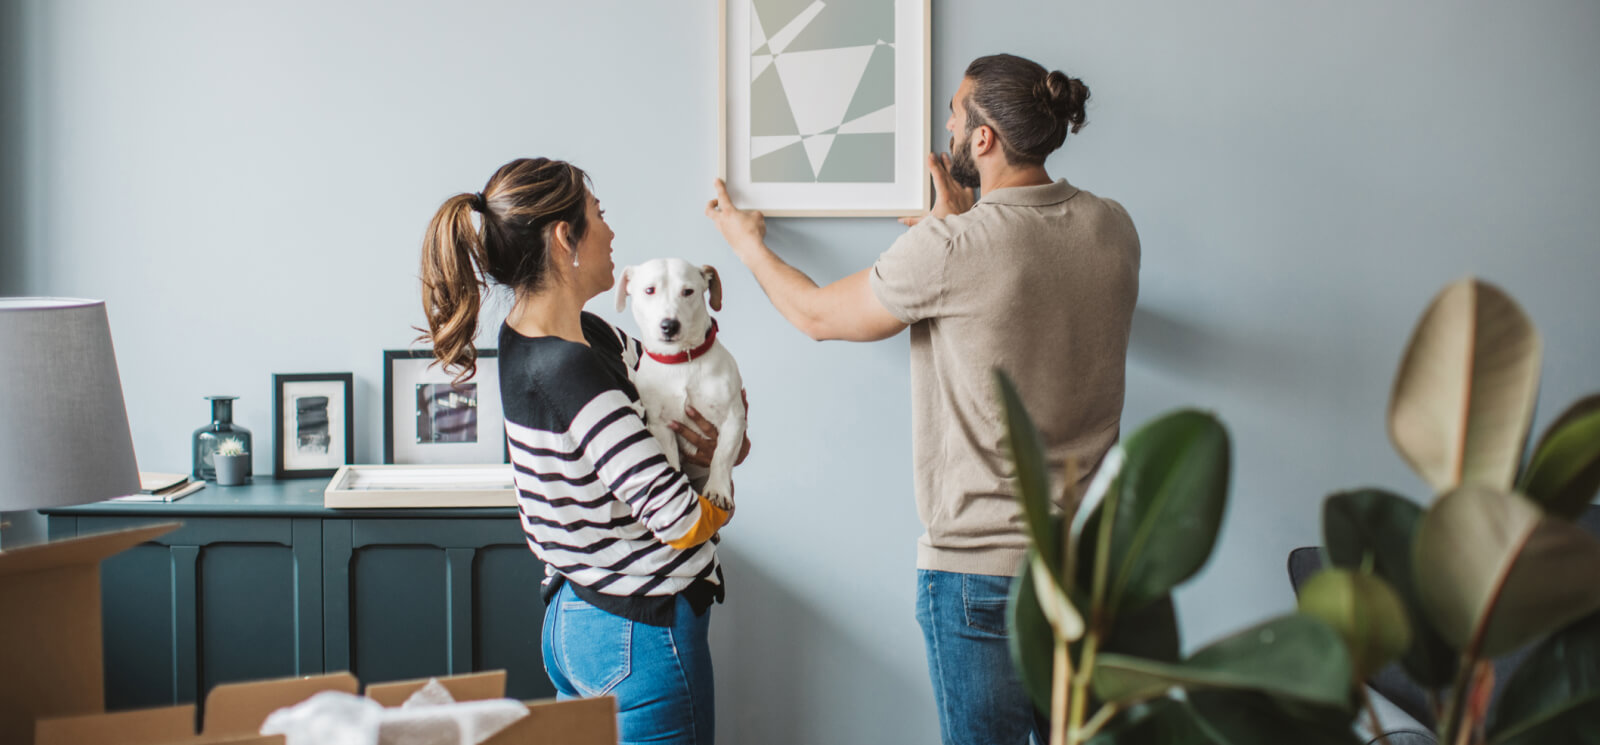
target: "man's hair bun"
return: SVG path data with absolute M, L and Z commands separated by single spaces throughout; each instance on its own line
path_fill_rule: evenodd
M 972 82 L 965 103 L 968 131 L 985 124 L 996 129 L 1008 162 L 1019 165 L 1043 164 L 1048 155 L 1062 145 L 1069 132 L 1076 133 L 1085 123 L 1085 105 L 1090 91 L 1082 81 L 1058 71 L 1050 71 L 1035 62 L 1011 54 L 998 54 L 977 58 L 967 68 L 966 77 Z
M 1034 96 L 1058 122 L 1068 123 L 1070 132 L 1075 133 L 1084 125 L 1086 116 L 1085 105 L 1089 95 L 1089 88 L 1079 79 L 1070 77 L 1059 71 L 1050 71 L 1035 87 Z

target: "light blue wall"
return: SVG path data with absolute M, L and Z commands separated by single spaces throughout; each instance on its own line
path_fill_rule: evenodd
M 907 342 L 813 344 L 785 325 L 701 214 L 716 163 L 716 2 L 638 0 L 423 2 L 4 0 L 35 31 L 28 49 L 24 142 L 31 166 L 4 186 L 7 213 L 26 212 L 26 250 L 0 267 L 23 276 L 22 291 L 107 298 L 140 462 L 149 470 L 185 470 L 188 433 L 206 420 L 205 394 L 239 393 L 238 418 L 267 443 L 272 372 L 355 371 L 360 459 L 381 454 L 381 349 L 407 346 L 421 320 L 416 279 L 420 233 L 444 196 L 478 188 L 498 164 L 522 154 L 569 158 L 589 170 L 615 229 L 619 265 L 668 254 L 719 265 L 727 282 L 723 329 L 751 390 L 753 456 L 738 474 L 741 512 L 725 535 L 731 598 L 714 619 L 721 729 L 728 743 L 926 743 L 938 737 L 911 601 L 916 518 L 910 497 Z M 1421 486 L 1388 447 L 1383 420 L 1391 377 L 1413 322 L 1439 286 L 1473 272 L 1510 289 L 1546 335 L 1546 366 L 1539 426 L 1597 383 L 1600 256 L 1599 6 L 1587 0 L 1382 2 L 936 0 L 934 4 L 934 126 L 969 59 L 1008 50 L 1079 75 L 1093 88 L 1088 127 L 1048 163 L 1051 172 L 1125 204 L 1140 229 L 1145 254 L 1125 417 L 1130 427 L 1174 406 L 1215 409 L 1236 438 L 1233 500 L 1218 555 L 1178 600 L 1189 646 L 1290 606 L 1284 555 L 1316 540 L 1319 500 L 1331 490 L 1378 483 L 1421 497 Z M 770 242 L 795 265 L 826 282 L 866 266 L 902 229 L 891 221 L 772 220 Z M 593 309 L 628 326 L 603 297 Z M 256 469 L 270 469 L 270 449 L 259 448 Z

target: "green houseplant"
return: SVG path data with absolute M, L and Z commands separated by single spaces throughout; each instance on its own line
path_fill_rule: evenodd
M 1205 565 L 1226 509 L 1230 445 L 1224 426 L 1210 413 L 1180 410 L 1147 424 L 1108 453 L 1087 493 L 1066 514 L 1053 510 L 1043 448 L 1015 389 L 1003 373 L 995 373 L 1030 547 L 1029 557 L 1013 588 L 1009 614 L 1013 656 L 1034 703 L 1052 716 L 1051 745 L 1355 743 L 1354 718 L 1366 702 L 1362 681 L 1396 657 L 1428 687 L 1450 686 L 1440 705 L 1440 742 L 1547 743 L 1551 734 L 1594 731 L 1600 700 L 1600 638 L 1593 615 L 1600 602 L 1600 545 L 1569 522 L 1600 486 L 1600 397 L 1585 399 L 1554 424 L 1515 483 L 1525 496 L 1511 492 L 1537 382 L 1537 336 L 1508 298 L 1485 284 L 1469 281 L 1449 287 L 1424 318 L 1402 364 L 1390 416 L 1396 444 L 1443 495 L 1428 511 L 1377 489 L 1337 494 L 1326 502 L 1324 525 L 1332 567 L 1302 588 L 1299 611 L 1265 621 L 1182 658 L 1170 592 Z M 1509 686 L 1486 728 L 1485 658 L 1547 635 Z
M 1226 507 L 1230 462 L 1230 440 L 1221 422 L 1210 413 L 1188 410 L 1171 413 L 1148 424 L 1109 451 L 1087 493 L 1071 513 L 1054 512 L 1040 439 L 1010 380 L 995 372 L 1030 545 L 1027 563 L 1013 585 L 1009 622 L 1013 657 L 1034 704 L 1051 715 L 1051 745 L 1254 743 L 1281 745 L 1284 732 L 1295 732 L 1299 743 L 1356 743 L 1351 724 L 1358 708 L 1350 655 L 1336 627 L 1311 613 L 1297 612 L 1270 619 L 1180 658 L 1180 640 L 1170 592 L 1201 569 L 1211 554 Z M 1065 483 L 1076 483 L 1071 464 Z
M 1466 279 L 1449 285 L 1434 299 L 1414 330 L 1395 381 L 1389 409 L 1389 434 L 1396 449 L 1435 493 L 1425 507 L 1379 487 L 1335 493 L 1324 501 L 1323 524 L 1325 555 L 1339 569 L 1365 564 L 1398 594 L 1414 634 L 1399 663 L 1408 677 L 1429 694 L 1440 743 L 1511 745 L 1600 742 L 1600 541 L 1572 522 L 1586 509 L 1600 486 L 1600 394 L 1573 403 L 1545 432 L 1524 462 L 1540 377 L 1541 340 L 1531 321 L 1505 292 L 1480 280 Z M 1531 649 L 1491 705 L 1495 658 L 1531 645 Z M 1348 611 L 1362 613 L 1366 607 L 1353 602 Z

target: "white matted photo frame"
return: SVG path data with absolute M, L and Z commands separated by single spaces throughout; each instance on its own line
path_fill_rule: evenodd
M 932 192 L 926 162 L 931 144 L 930 0 L 851 0 L 844 2 L 789 0 L 720 0 L 719 169 L 735 205 L 779 217 L 896 217 L 922 214 L 930 207 Z
M 274 479 L 322 477 L 333 475 L 338 468 L 353 462 L 353 373 L 297 373 L 273 375 Z
M 476 374 L 459 382 L 435 362 L 432 350 L 384 350 L 384 464 L 484 464 L 509 462 L 501 404 L 496 349 L 478 349 Z

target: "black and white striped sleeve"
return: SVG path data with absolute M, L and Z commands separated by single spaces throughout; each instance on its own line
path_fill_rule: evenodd
M 687 478 L 669 464 L 659 444 L 647 430 L 630 394 L 631 385 L 606 368 L 603 358 L 623 351 L 613 335 L 611 349 L 588 349 L 578 345 L 548 346 L 529 362 L 538 366 L 538 373 L 519 377 L 535 382 L 526 395 L 509 397 L 505 402 L 506 424 L 520 491 L 540 505 L 535 516 L 561 524 L 591 524 L 620 516 L 622 505 L 633 521 L 661 542 L 680 550 L 703 542 L 728 519 L 726 514 L 695 493 Z
M 594 397 L 574 417 L 569 431 L 593 467 L 596 477 L 613 494 L 628 505 L 630 513 L 662 541 L 676 547 L 686 538 L 703 532 L 701 522 L 715 521 L 718 528 L 724 520 L 716 520 L 710 512 L 720 512 L 696 495 L 687 478 L 669 465 L 658 443 L 648 431 L 627 396 L 620 391 L 611 388 Z

